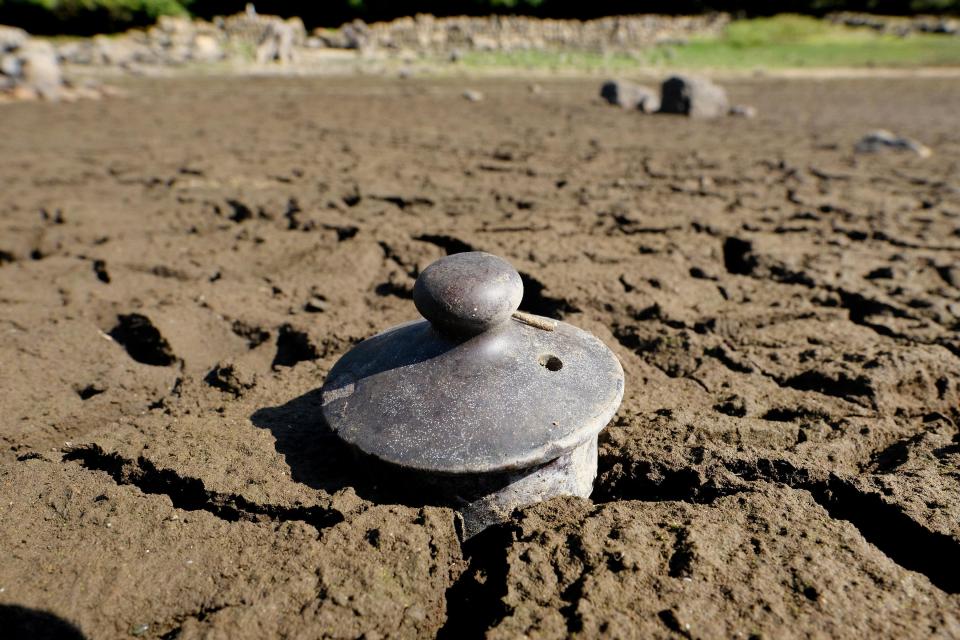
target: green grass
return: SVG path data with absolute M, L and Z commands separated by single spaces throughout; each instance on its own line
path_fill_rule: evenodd
M 669 61 L 677 66 L 739 68 L 766 67 L 909 66 L 960 65 L 960 37 L 935 34 L 916 34 L 905 37 L 879 34 L 869 29 L 855 29 L 804 16 L 782 15 L 777 17 L 732 22 L 722 37 L 697 39 L 685 45 L 669 48 Z
M 653 67 L 750 69 L 761 68 L 834 67 L 904 67 L 960 65 L 960 37 L 936 34 L 917 34 L 905 37 L 879 34 L 869 29 L 855 29 L 804 16 L 782 15 L 776 17 L 734 21 L 721 36 L 697 38 L 683 45 L 664 45 L 630 54 L 603 54 L 584 52 L 525 51 L 517 52 L 470 52 L 463 57 L 463 64 L 474 67 L 499 67 L 582 71 L 638 69 Z

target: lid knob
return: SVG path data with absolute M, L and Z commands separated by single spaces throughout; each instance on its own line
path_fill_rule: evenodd
M 414 302 L 419 312 L 438 330 L 448 333 L 465 336 L 476 335 L 506 322 L 517 309 L 523 296 L 523 285 L 520 276 L 510 263 L 494 255 L 483 252 L 466 252 L 450 255 L 436 261 L 423 270 L 416 281 L 413 292 Z

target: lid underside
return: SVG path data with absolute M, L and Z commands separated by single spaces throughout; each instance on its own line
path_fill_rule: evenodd
M 623 370 L 615 355 L 593 335 L 561 322 L 550 332 L 513 319 L 498 327 L 461 341 L 440 333 L 425 320 L 403 324 L 362 342 L 342 357 L 332 369 L 323 388 L 323 414 L 329 425 L 341 438 L 366 453 L 400 467 L 434 473 L 460 474 L 511 471 L 547 462 L 598 434 L 614 414 L 623 396 Z

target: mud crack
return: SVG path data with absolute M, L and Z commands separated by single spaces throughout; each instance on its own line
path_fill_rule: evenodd
M 599 504 L 624 500 L 633 500 L 649 502 L 670 501 L 680 501 L 697 504 L 711 504 L 722 497 L 739 493 L 747 489 L 740 487 L 721 485 L 701 471 L 693 467 L 673 468 L 651 460 L 632 460 L 626 465 L 617 456 L 601 453 L 599 464 L 600 472 L 592 497 L 593 502 Z
M 674 468 L 653 460 L 637 460 L 601 451 L 598 478 L 593 497 L 597 504 L 625 500 L 652 501 L 679 501 L 695 504 L 712 504 L 719 498 L 752 490 L 752 484 L 764 482 L 777 483 L 808 492 L 832 519 L 847 521 L 856 528 L 867 542 L 875 546 L 891 560 L 905 569 L 923 574 L 937 587 L 948 593 L 960 593 L 960 576 L 946 559 L 960 557 L 960 541 L 948 535 L 931 530 L 912 518 L 896 505 L 885 501 L 882 495 L 859 489 L 852 480 L 831 473 L 827 475 L 810 471 L 782 459 L 719 460 L 702 469 L 693 465 Z M 688 558 L 682 553 L 676 554 L 676 567 L 671 560 L 671 571 L 683 572 L 683 566 Z M 687 542 L 678 537 L 675 552 L 684 550 Z
M 509 568 L 508 553 L 514 538 L 514 529 L 509 526 L 496 526 L 487 529 L 463 544 L 464 555 L 469 559 L 469 566 L 446 592 L 447 614 L 445 623 L 436 636 L 438 640 L 460 640 L 484 637 L 486 631 L 509 615 L 510 611 L 504 600 L 508 590 L 507 576 Z
M 860 490 L 849 480 L 831 473 L 825 478 L 815 478 L 806 470 L 796 467 L 784 460 L 760 459 L 752 463 L 737 461 L 723 463 L 726 469 L 744 480 L 778 482 L 810 493 L 814 499 L 832 518 L 849 522 L 858 530 L 865 540 L 876 547 L 895 563 L 908 570 L 923 574 L 937 587 L 948 593 L 960 593 L 960 573 L 956 572 L 948 559 L 960 557 L 960 542 L 947 535 L 930 530 L 911 518 L 898 507 L 883 500 L 881 495 Z
M 140 489 L 143 493 L 165 495 L 169 497 L 175 508 L 190 511 L 205 511 L 227 522 L 247 521 L 256 523 L 298 521 L 303 522 L 320 531 L 343 521 L 344 517 L 339 511 L 321 506 L 297 507 L 257 504 L 239 495 L 215 492 L 206 489 L 201 479 L 182 476 L 172 469 L 159 469 L 149 460 L 141 456 L 134 460 L 128 459 L 115 452 L 106 452 L 98 445 L 92 444 L 69 449 L 63 456 L 63 461 L 76 461 L 86 469 L 105 472 L 119 485 L 131 485 Z
M 197 611 L 178 616 L 173 623 L 174 628 L 160 636 L 160 640 L 174 640 L 180 637 L 184 623 L 189 619 L 193 619 L 199 622 L 203 622 L 209 617 L 223 610 L 236 605 L 230 604 L 219 604 L 221 605 L 207 606 Z

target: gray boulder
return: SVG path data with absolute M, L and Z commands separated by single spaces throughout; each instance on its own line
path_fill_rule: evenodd
M 286 63 L 295 61 L 296 54 L 295 43 L 298 33 L 294 24 L 276 18 L 268 23 L 262 39 L 256 49 L 256 59 L 259 64 L 275 61 Z
M 697 118 L 714 118 L 727 115 L 730 106 L 726 91 L 706 78 L 691 76 L 673 76 L 664 81 L 662 87 L 660 112 L 679 114 Z
M 60 60 L 72 64 L 92 64 L 95 52 L 94 47 L 91 40 L 83 40 L 81 41 L 71 41 L 59 44 L 57 47 L 57 53 Z
M 354 20 L 353 22 L 343 26 L 340 30 L 340 34 L 343 40 L 343 48 L 360 50 L 366 48 L 370 39 L 369 28 L 362 20 Z
M 14 54 L 8 54 L 4 55 L 0 55 L 0 74 L 12 78 L 20 77 L 22 65 L 19 57 Z
M 204 62 L 213 62 L 223 59 L 225 55 L 219 41 L 216 37 L 210 34 L 197 34 L 193 40 L 191 54 L 191 59 L 195 61 Z
M 41 97 L 48 99 L 56 99 L 60 97 L 63 86 L 63 79 L 55 48 L 48 42 L 31 39 L 18 51 L 22 66 L 22 80 L 24 85 L 35 92 Z
M 651 114 L 660 108 L 660 98 L 654 90 L 648 87 L 624 81 L 608 80 L 601 86 L 600 95 L 608 104 L 619 106 L 625 109 L 635 109 Z
M 150 63 L 156 61 L 157 55 L 151 50 L 149 46 L 130 37 L 123 36 L 114 38 L 100 35 L 94 37 L 92 41 L 94 62 L 107 65 L 128 66 L 138 63 Z
M 20 47 L 29 39 L 29 34 L 24 30 L 14 27 L 0 25 L 0 53 L 11 51 Z

